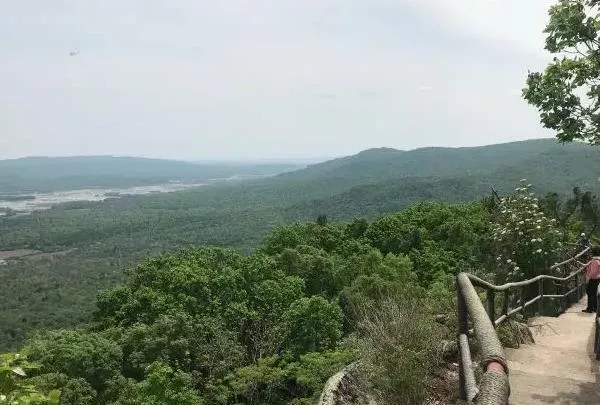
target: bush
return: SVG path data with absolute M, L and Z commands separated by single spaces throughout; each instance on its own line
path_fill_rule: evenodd
M 547 270 L 555 261 L 560 251 L 561 232 L 556 228 L 556 220 L 548 218 L 541 209 L 538 201 L 531 189 L 531 184 L 526 184 L 526 180 L 521 180 L 521 184 L 516 189 L 513 195 L 501 199 L 499 204 L 495 222 L 492 227 L 493 238 L 497 253 L 497 260 L 500 282 L 509 281 L 517 281 L 534 277 Z
M 0 354 L 0 405 L 23 405 L 27 404 L 48 405 L 58 405 L 60 393 L 58 390 L 52 390 L 46 395 L 41 392 L 40 388 L 30 380 L 27 379 L 27 374 L 30 370 L 34 370 L 39 367 L 35 363 L 30 363 L 24 355 L 13 353 L 7 353 L 5 354 Z
M 370 388 L 382 403 L 391 403 L 403 405 L 413 405 L 422 403 L 426 397 L 428 384 L 431 380 L 434 369 L 439 363 L 438 347 L 443 337 L 442 328 L 427 311 L 427 303 L 423 296 L 405 294 L 395 299 L 387 299 L 377 308 L 367 307 L 363 309 L 359 328 L 364 337 L 361 344 L 363 377 Z

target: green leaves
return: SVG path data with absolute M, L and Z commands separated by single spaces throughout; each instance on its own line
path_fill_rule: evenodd
M 335 303 L 331 303 L 324 298 L 319 296 L 314 296 L 309 298 L 302 298 L 294 302 L 284 314 L 280 328 L 283 337 L 283 350 L 289 350 L 295 356 L 308 352 L 320 351 L 334 349 L 342 335 L 342 313 L 340 307 Z
M 129 382 L 121 396 L 113 405 L 203 405 L 204 401 L 202 399 L 193 388 L 193 381 L 190 375 L 183 372 L 174 370 L 169 366 L 159 362 L 149 365 L 146 371 L 147 377 L 139 383 Z
M 556 226 L 556 219 L 547 217 L 541 209 L 541 204 L 532 191 L 532 186 L 523 178 L 513 194 L 500 199 L 492 229 L 493 238 L 497 253 L 496 267 L 498 270 L 496 276 L 506 278 L 497 281 L 517 281 L 533 277 L 546 271 L 554 263 L 560 248 L 561 233 Z
M 171 254 L 145 260 L 129 271 L 124 284 L 99 294 L 94 322 L 88 330 L 62 330 L 40 334 L 28 342 L 27 353 L 42 365 L 30 380 L 46 391 L 59 388 L 61 405 L 256 404 L 312 404 L 328 377 L 356 358 L 357 342 L 361 337 L 381 342 L 357 326 L 365 308 L 374 316 L 385 310 L 399 317 L 386 339 L 401 331 L 416 340 L 404 349 L 382 341 L 381 349 L 392 350 L 386 373 L 398 365 L 406 373 L 419 362 L 430 362 L 428 341 L 422 337 L 433 332 L 428 322 L 426 330 L 414 329 L 423 316 L 453 310 L 452 275 L 460 266 L 481 263 L 482 252 L 475 247 L 488 230 L 487 213 L 481 204 L 453 205 L 438 203 L 419 203 L 403 212 L 378 219 L 373 223 L 359 219 L 349 225 L 308 223 L 277 228 L 265 239 L 262 249 L 250 255 L 219 248 L 190 248 Z M 19 366 L 27 374 L 29 369 L 20 364 L 12 364 L 8 370 L 13 379 L 21 378 Z M 391 309 L 381 303 L 401 299 L 406 308 Z M 410 374 L 395 381 L 405 384 L 414 375 Z
M 119 374 L 122 360 L 122 351 L 117 343 L 96 333 L 85 332 L 70 330 L 59 330 L 40 334 L 29 342 L 25 349 L 31 359 L 35 360 L 41 364 L 40 371 L 44 373 L 62 373 L 73 378 L 84 378 L 95 391 L 102 392 L 107 386 L 107 382 Z
M 587 0 L 561 0 L 549 9 L 550 19 L 545 31 L 547 35 L 545 48 L 552 53 L 562 56 L 554 59 L 543 72 L 529 72 L 523 94 L 524 99 L 538 109 L 543 126 L 557 131 L 557 138 L 562 142 L 584 141 L 594 144 L 600 144 L 600 93 L 599 89 L 600 79 L 600 42 L 598 36 L 600 21 L 598 17 L 598 2 Z
M 598 37 L 597 30 L 597 21 L 590 15 L 596 2 L 592 1 L 578 0 L 561 0 L 549 9 L 550 20 L 544 32 L 548 34 L 546 41 L 546 49 L 552 53 L 556 53 L 564 51 L 568 51 L 581 46 L 588 46 Z
M 60 391 L 56 390 L 51 390 L 45 395 L 40 389 L 27 378 L 27 371 L 39 369 L 39 366 L 28 361 L 26 356 L 16 353 L 0 354 L 0 405 L 59 405 Z

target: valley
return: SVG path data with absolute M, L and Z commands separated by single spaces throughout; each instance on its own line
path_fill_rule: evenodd
M 255 289 L 249 269 L 257 265 L 267 278 L 256 285 L 268 288 L 275 280 L 289 282 L 290 294 L 304 305 L 321 305 L 332 317 L 338 305 L 351 317 L 345 300 L 358 300 L 353 305 L 367 305 L 371 283 L 397 283 L 389 280 L 391 267 L 414 294 L 422 286 L 438 286 L 420 299 L 446 305 L 453 274 L 463 268 L 488 268 L 490 254 L 488 198 L 493 189 L 502 194 L 511 193 L 522 178 L 527 177 L 539 198 L 554 192 L 560 201 L 571 196 L 574 185 L 596 194 L 599 189 L 595 173 L 600 172 L 595 150 L 583 144 L 560 145 L 550 138 L 472 148 L 429 148 L 406 151 L 371 149 L 355 155 L 303 167 L 271 168 L 272 173 L 257 173 L 195 182 L 190 178 L 144 185 L 126 185 L 131 181 L 152 183 L 156 177 L 136 178 L 124 172 L 119 183 L 107 188 L 106 184 L 119 178 L 113 174 L 96 184 L 92 175 L 78 180 L 81 187 L 67 190 L 65 177 L 59 176 L 49 182 L 64 189 L 51 191 L 23 190 L 0 204 L 20 213 L 0 217 L 0 283 L 6 292 L 0 296 L 0 351 L 13 351 L 49 332 L 53 342 L 70 328 L 99 328 L 98 322 L 138 322 L 117 320 L 126 309 L 109 313 L 102 312 L 123 305 L 151 309 L 159 302 L 170 302 L 169 281 L 201 276 L 203 272 L 225 267 L 200 284 L 214 279 L 213 294 L 222 294 L 215 286 L 232 271 L 250 282 L 244 289 Z M 194 273 L 168 275 L 161 287 L 131 287 L 131 297 L 159 288 L 160 294 L 148 301 L 142 296 L 131 301 L 112 297 L 147 271 L 156 275 L 165 260 L 175 266 L 169 272 L 195 268 Z M 353 357 L 352 352 L 333 352 L 324 370 L 333 370 Z M 230 308 L 221 306 L 222 298 L 214 298 L 215 313 L 236 314 L 236 305 L 256 305 L 242 300 Z M 267 339 L 250 345 L 248 350 L 260 350 L 262 344 L 271 344 L 267 338 L 252 334 L 247 339 Z M 299 294 L 286 277 L 301 277 L 304 286 Z M 262 327 L 275 327 L 270 319 Z M 381 272 L 379 276 L 368 275 L 370 271 Z M 203 342 L 213 351 L 220 349 Z
M 9 217 L 0 217 L 0 252 L 26 249 L 51 254 L 38 260 L 8 260 L 0 272 L 0 283 L 29 298 L 18 300 L 10 293 L 0 297 L 0 302 L 5 310 L 0 313 L 0 339 L 5 349 L 14 347 L 37 328 L 70 326 L 86 320 L 94 309 L 93 299 L 98 292 L 121 281 L 125 270 L 141 260 L 190 246 L 202 245 L 233 248 L 249 253 L 260 247 L 264 237 L 275 227 L 302 221 L 314 221 L 320 215 L 325 215 L 330 222 L 346 222 L 358 218 L 373 219 L 405 208 L 420 201 L 436 200 L 454 203 L 476 200 L 489 195 L 492 186 L 500 192 L 510 192 L 523 176 L 535 185 L 538 196 L 551 192 L 569 195 L 574 184 L 591 191 L 598 191 L 596 175 L 600 170 L 595 150 L 583 144 L 559 145 L 553 140 L 547 139 L 471 148 L 431 148 L 412 151 L 381 149 L 368 150 L 353 156 L 312 165 L 303 169 L 252 179 L 213 182 L 209 184 L 173 184 L 104 189 L 88 189 L 47 193 L 47 209 Z M 1 202 L 26 211 L 35 206 L 37 200 Z M 65 301 L 63 293 L 55 295 L 59 291 L 70 291 L 70 299 Z M 51 295 L 39 294 L 49 288 Z
M 166 183 L 157 185 L 143 186 L 136 186 L 125 188 L 113 188 L 83 189 L 59 191 L 44 193 L 27 194 L 10 196 L 10 199 L 4 199 L 0 196 L 0 215 L 18 215 L 29 214 L 34 211 L 39 210 L 49 209 L 59 204 L 73 202 L 96 201 L 102 201 L 111 198 L 118 198 L 129 195 L 144 195 L 156 193 L 174 192 L 204 186 L 205 183 L 190 184 L 180 183 Z

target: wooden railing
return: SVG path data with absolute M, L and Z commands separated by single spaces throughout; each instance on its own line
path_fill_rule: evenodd
M 566 275 L 562 277 L 541 275 L 529 280 L 496 286 L 468 273 L 460 273 L 457 277 L 458 317 L 459 377 L 460 397 L 469 404 L 502 405 L 507 404 L 510 391 L 508 364 L 495 328 L 515 314 L 523 312 L 537 303 L 537 312 L 541 315 L 545 310 L 555 316 L 561 313 L 571 304 L 578 301 L 585 291 L 585 281 L 583 275 L 585 268 L 578 260 L 589 252 L 589 248 L 575 256 L 551 267 L 551 271 Z M 483 374 L 478 385 L 476 381 L 469 341 L 472 334 L 479 342 L 479 361 Z M 600 357 L 600 307 L 596 319 L 596 352 Z M 496 314 L 496 293 L 503 293 L 502 309 L 500 315 Z M 486 303 L 487 311 L 477 293 L 475 287 L 483 288 L 486 292 Z M 543 306 L 544 299 L 559 300 L 559 305 L 548 309 Z M 537 295 L 531 296 L 537 284 Z M 547 287 L 552 287 L 553 291 L 547 291 Z M 471 320 L 472 330 L 468 327 Z M 517 295 L 510 293 L 518 291 Z

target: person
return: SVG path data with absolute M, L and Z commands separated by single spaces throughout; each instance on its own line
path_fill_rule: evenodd
M 600 281 L 600 247 L 594 246 L 592 249 L 592 259 L 586 264 L 585 277 L 587 284 L 587 306 L 582 312 L 592 313 L 597 311 L 597 292 Z
M 579 254 L 586 250 L 587 248 L 591 246 L 590 241 L 586 234 L 585 233 L 581 233 L 579 241 L 577 245 L 576 252 L 574 253 Z M 582 261 L 589 260 L 590 260 L 592 255 L 588 251 L 586 254 L 582 255 L 581 259 Z

